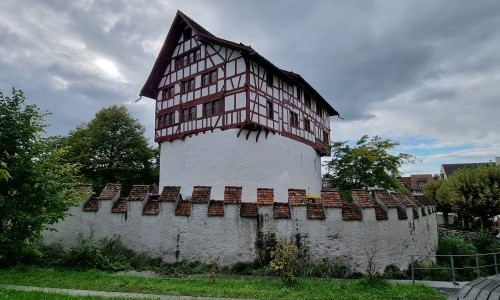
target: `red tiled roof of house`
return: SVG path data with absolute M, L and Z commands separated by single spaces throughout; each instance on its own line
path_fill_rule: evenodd
M 257 191 L 257 204 L 260 205 L 273 205 L 274 201 L 274 193 L 273 189 L 269 188 L 258 188 Z
M 396 201 L 391 195 L 388 191 L 384 190 L 374 190 L 374 194 L 377 199 L 381 202 L 388 208 L 396 208 L 398 205 Z
M 273 206 L 273 215 L 274 219 L 289 219 L 291 216 L 290 207 L 288 203 L 279 202 L 275 202 Z
M 209 202 L 207 215 L 210 217 L 219 216 L 224 216 L 225 211 L 224 210 L 224 202 L 220 200 L 210 200 Z
M 380 207 L 376 206 L 378 207 L 375 207 L 375 212 L 376 220 L 388 220 L 388 215 L 386 211 Z
M 100 199 L 98 200 L 111 200 L 120 192 L 121 186 L 120 184 L 114 184 L 108 183 L 104 188 L 98 198 Z
M 179 198 L 181 186 L 164 186 L 159 200 L 162 202 L 174 202 Z
M 243 202 L 240 205 L 240 216 L 243 217 L 257 217 L 258 215 L 258 205 L 257 203 Z
M 413 195 L 413 199 L 417 200 L 414 202 L 419 202 L 423 205 L 434 205 L 431 200 L 424 195 Z
M 326 208 L 342 208 L 342 201 L 340 195 L 340 193 L 338 189 L 333 189 L 335 190 L 329 190 L 327 191 L 325 190 L 321 192 L 321 197 L 323 205 Z
M 376 205 L 373 198 L 369 195 L 368 191 L 359 189 L 353 189 L 352 192 L 353 199 L 355 199 L 359 205 L 363 208 L 374 208 L 377 206 Z
M 360 211 L 358 209 L 354 203 L 343 202 L 342 213 L 342 218 L 344 221 L 361 220 L 362 220 L 362 216 Z
M 239 204 L 241 203 L 242 193 L 242 187 L 232 186 L 226 186 L 224 192 L 224 204 Z
M 208 204 L 210 200 L 211 188 L 210 186 L 194 186 L 193 189 L 191 200 L 193 204 Z
M 146 197 L 149 192 L 149 185 L 133 185 L 131 190 L 127 198 L 128 201 L 143 201 Z
M 175 215 L 178 216 L 190 216 L 191 214 L 192 209 L 192 205 L 191 201 L 187 200 L 182 200 L 184 201 L 179 201 L 175 210 Z
M 160 202 L 157 200 L 148 200 L 144 206 L 142 214 L 145 215 L 151 216 L 155 216 L 159 215 L 160 207 Z
M 85 202 L 82 208 L 83 211 L 86 212 L 97 212 L 99 208 L 99 202 L 98 198 L 92 198 Z
M 325 215 L 323 205 L 321 204 L 307 204 L 307 219 L 314 220 L 323 220 L 325 219 Z
M 288 202 L 290 206 L 304 206 L 308 204 L 308 200 L 306 196 L 306 190 L 302 189 L 288 189 Z
M 112 213 L 126 213 L 128 210 L 128 203 L 127 199 L 122 197 L 116 201 L 115 202 L 111 210 Z

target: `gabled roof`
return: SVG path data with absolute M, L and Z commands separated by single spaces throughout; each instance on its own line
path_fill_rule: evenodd
M 177 42 L 186 26 L 188 26 L 195 31 L 201 41 L 216 43 L 232 49 L 238 50 L 244 55 L 259 63 L 265 67 L 271 69 L 274 74 L 291 84 L 303 87 L 304 90 L 312 95 L 328 112 L 330 116 L 339 115 L 337 111 L 308 83 L 298 74 L 280 69 L 265 58 L 252 48 L 241 43 L 237 43 L 217 37 L 180 11 L 177 11 L 176 15 L 158 56 L 148 78 L 141 90 L 140 95 L 155 99 L 157 95 L 157 88 L 163 75 L 163 73 L 171 58 Z
M 441 167 L 443 174 L 444 174 L 448 177 L 454 172 L 459 169 L 464 168 L 472 168 L 477 167 L 483 165 L 487 165 L 491 163 L 461 163 L 459 164 L 442 164 L 442 167 Z

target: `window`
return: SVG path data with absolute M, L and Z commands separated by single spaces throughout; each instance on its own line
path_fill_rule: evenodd
M 186 28 L 183 33 L 183 40 L 185 41 L 189 40 L 192 36 L 192 32 L 191 28 Z
M 182 121 L 184 122 L 189 121 L 189 110 L 187 109 L 183 109 L 182 112 Z
M 297 86 L 296 91 L 297 89 L 297 99 L 300 100 L 302 99 L 302 90 L 301 88 Z
M 323 141 L 325 144 L 329 144 L 329 133 L 327 131 L 323 131 Z
M 214 116 L 220 114 L 220 101 L 218 98 L 217 100 L 211 101 L 203 104 L 203 116 L 205 117 Z
M 182 82 L 182 92 L 185 93 L 191 91 L 193 91 L 195 88 L 195 82 L 194 78 L 187 80 Z
M 217 70 L 214 70 L 210 72 L 210 84 L 212 84 L 216 82 L 218 77 L 218 75 Z
M 309 94 L 305 93 L 304 94 L 304 101 L 305 105 L 307 108 L 311 108 L 311 96 Z
M 194 107 L 190 107 L 189 110 L 189 120 L 193 120 L 196 119 L 196 106 L 192 106 Z
M 267 117 L 274 120 L 274 115 L 273 102 L 271 101 L 267 101 Z
M 211 84 L 213 84 L 217 82 L 218 74 L 217 70 L 212 70 L 214 71 L 211 71 L 202 75 L 202 86 L 207 86 Z
M 294 127 L 298 127 L 299 125 L 299 121 L 298 114 L 293 112 L 290 112 L 290 125 Z
M 323 113 L 321 112 L 323 112 L 321 107 L 317 101 L 316 104 L 316 112 L 321 118 L 323 117 Z
M 175 68 L 176 70 L 179 69 L 183 67 L 183 61 L 182 57 L 177 57 L 175 60 Z
M 194 57 L 195 61 L 197 61 L 201 60 L 201 49 L 197 49 L 195 50 L 194 51 Z
M 162 99 L 165 100 L 173 97 L 174 93 L 174 87 L 172 86 L 170 87 L 164 88 L 162 91 Z
M 426 185 L 426 181 L 418 181 L 418 186 L 420 187 L 424 187 Z
M 169 115 L 169 117 L 168 124 L 171 125 L 175 124 L 175 112 L 171 112 Z
M 311 132 L 311 129 L 310 120 L 306 119 L 304 119 L 304 130 L 308 131 L 306 132 Z
M 202 78 L 201 81 L 202 87 L 208 86 L 209 84 L 209 73 L 204 73 L 206 74 L 202 74 Z
M 273 84 L 273 80 L 274 76 L 272 72 L 269 70 L 267 70 L 266 75 L 266 81 L 268 85 L 268 86 L 272 86 Z

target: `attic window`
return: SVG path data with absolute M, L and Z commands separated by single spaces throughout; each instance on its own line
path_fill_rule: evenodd
M 318 102 L 316 102 L 316 112 L 321 118 L 323 117 L 322 113 L 322 109 Z
M 311 108 L 311 96 L 309 94 L 305 93 L 304 95 L 304 99 L 305 105 L 307 108 Z
M 190 39 L 191 39 L 192 35 L 192 31 L 191 28 L 186 28 L 183 32 L 183 40 L 186 41 Z
M 266 73 L 266 81 L 268 85 L 268 86 L 272 86 L 273 84 L 273 77 L 274 77 L 272 72 L 269 69 Z
M 302 89 L 298 86 L 296 87 L 297 93 L 297 99 L 300 100 L 302 99 Z

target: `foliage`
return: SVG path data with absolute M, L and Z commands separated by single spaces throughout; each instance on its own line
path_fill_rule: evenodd
M 376 299 L 398 299 L 403 300 L 416 299 L 439 300 L 446 298 L 431 288 L 420 285 L 393 284 L 382 281 L 350 280 L 301 279 L 301 285 L 291 289 L 281 283 L 279 279 L 256 277 L 234 278 L 219 278 L 214 282 L 209 278 L 190 277 L 184 278 L 146 278 L 135 276 L 122 276 L 96 271 L 77 272 L 73 271 L 61 271 L 31 268 L 0 270 L 0 283 L 9 284 L 90 290 L 97 290 L 136 293 L 143 293 L 200 297 L 270 299 L 343 299 L 347 300 Z
M 80 195 L 75 191 L 77 166 L 73 164 L 64 163 L 61 158 L 67 149 L 59 147 L 60 138 L 45 138 L 41 136 L 45 127 L 44 118 L 47 114 L 42 112 L 34 105 L 25 104 L 25 96 L 21 90 L 12 89 L 12 97 L 6 96 L 0 91 L 0 164 L 1 168 L 0 175 L 0 250 L 0 266 L 14 264 L 24 257 L 38 253 L 33 242 L 40 238 L 42 230 L 65 216 L 68 207 L 82 200 Z
M 106 183 L 121 183 L 123 191 L 128 192 L 133 184 L 149 184 L 156 183 L 158 178 L 158 170 L 157 161 L 158 151 L 149 146 L 148 142 L 144 135 L 145 130 L 138 120 L 132 117 L 124 106 L 112 106 L 100 110 L 90 122 L 79 126 L 70 133 L 65 142 L 69 149 L 65 157 L 70 162 L 82 164 L 81 173 L 89 182 L 94 183 L 99 191 Z
M 54 293 L 49 293 L 45 291 L 32 291 L 24 290 L 26 291 L 16 290 L 11 290 L 0 288 L 0 299 L 6 299 L 39 300 L 41 299 L 46 300 L 104 300 L 102 299 L 111 300 L 123 300 L 122 296 L 121 298 L 116 297 L 110 298 L 108 297 L 104 298 L 99 296 L 91 296 L 87 295 L 85 296 L 60 294 Z
M 286 239 L 278 239 L 275 248 L 271 253 L 271 261 L 269 265 L 270 269 L 276 272 L 284 283 L 288 286 L 292 286 L 296 283 L 297 269 L 299 262 L 298 254 L 298 250 L 296 246 L 290 241 Z
M 368 135 L 364 135 L 356 143 L 354 147 L 349 146 L 347 141 L 341 142 L 336 142 L 332 144 L 332 160 L 328 162 L 327 166 L 332 176 L 332 186 L 337 187 L 344 193 L 352 189 L 369 188 L 382 188 L 404 192 L 404 188 L 400 182 L 395 178 L 399 173 L 398 168 L 405 163 L 410 163 L 414 162 L 414 156 L 405 153 L 401 153 L 393 155 L 389 152 L 400 144 L 387 139 L 385 139 L 375 136 L 370 139 Z

